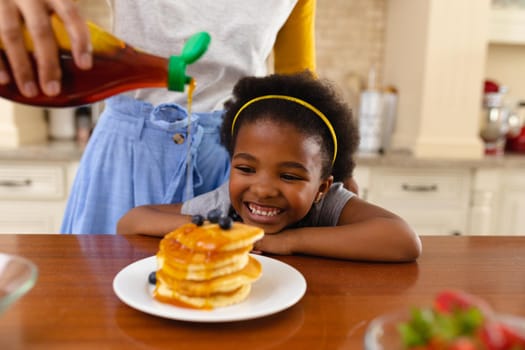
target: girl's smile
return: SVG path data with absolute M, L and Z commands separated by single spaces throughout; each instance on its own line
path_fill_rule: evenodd
M 276 233 L 299 221 L 307 214 L 319 192 L 325 192 L 329 186 L 328 180 L 321 180 L 321 148 L 317 140 L 298 131 L 296 127 L 288 123 L 278 123 L 268 120 L 263 120 L 253 123 L 243 124 L 238 131 L 237 139 L 232 159 L 232 168 L 230 176 L 230 195 L 233 207 L 246 223 L 261 227 L 268 233 Z

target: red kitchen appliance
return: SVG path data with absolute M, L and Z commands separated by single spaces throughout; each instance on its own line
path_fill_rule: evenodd
M 525 101 L 523 101 L 518 104 L 518 121 L 520 128 L 521 126 L 521 131 L 517 134 L 511 134 L 507 135 L 506 145 L 505 150 L 508 152 L 517 153 L 521 153 L 525 154 Z

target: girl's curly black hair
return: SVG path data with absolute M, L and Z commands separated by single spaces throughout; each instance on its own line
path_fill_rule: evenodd
M 322 174 L 323 178 L 333 175 L 336 182 L 340 182 L 352 176 L 354 165 L 354 154 L 358 146 L 359 141 L 358 130 L 350 109 L 336 93 L 330 83 L 314 78 L 310 71 L 294 74 L 275 74 L 264 77 L 247 77 L 240 80 L 234 87 L 232 99 L 225 103 L 225 113 L 221 133 L 221 141 L 232 157 L 238 132 L 244 125 L 262 120 L 268 120 L 280 123 L 290 123 L 307 136 L 316 138 L 321 146 L 322 160 Z M 275 94 L 291 96 L 310 103 L 325 115 L 332 125 L 337 137 L 338 147 L 337 156 L 332 167 L 332 160 L 334 151 L 333 138 L 327 126 L 320 117 L 306 107 L 292 101 L 277 99 L 268 99 L 255 102 L 244 109 L 237 118 L 233 135 L 231 131 L 233 119 L 238 110 L 246 103 L 256 97 Z

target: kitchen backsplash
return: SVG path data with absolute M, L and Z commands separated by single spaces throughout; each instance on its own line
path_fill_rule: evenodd
M 343 91 L 347 100 L 354 106 L 358 102 L 358 89 L 364 86 L 371 65 L 375 65 L 377 81 L 382 83 L 382 70 L 384 51 L 387 0 L 318 0 L 316 23 L 317 29 L 317 44 L 318 74 L 335 82 Z

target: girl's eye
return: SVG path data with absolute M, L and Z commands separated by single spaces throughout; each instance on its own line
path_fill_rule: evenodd
M 243 166 L 239 165 L 234 168 L 244 173 L 253 173 L 256 171 L 252 168 L 247 166 Z
M 302 178 L 296 175 L 290 174 L 283 174 L 282 173 L 281 178 L 288 181 L 297 181 L 302 179 Z

